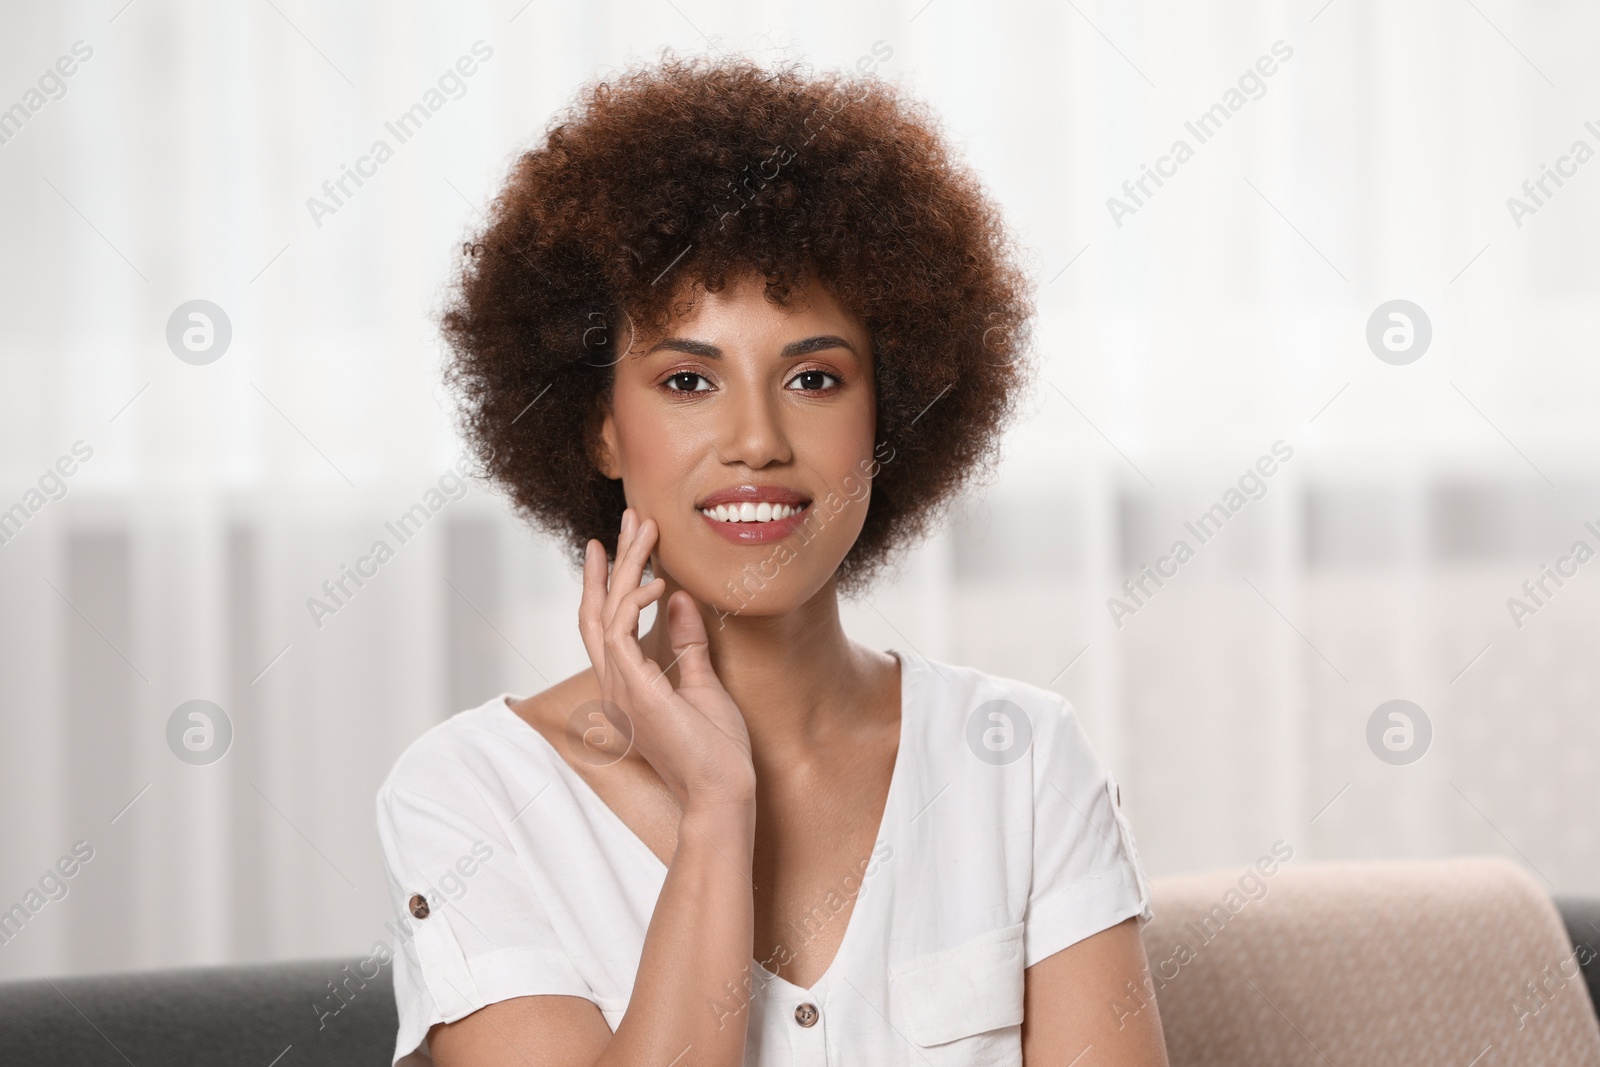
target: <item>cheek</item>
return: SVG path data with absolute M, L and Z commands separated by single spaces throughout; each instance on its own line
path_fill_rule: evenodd
M 644 504 L 649 497 L 680 484 L 694 459 L 696 431 L 686 420 L 647 403 L 619 402 L 616 409 L 616 430 L 620 464 L 631 504 Z
M 828 489 L 845 501 L 864 501 L 870 491 L 869 475 L 873 470 L 875 417 L 870 401 L 851 411 L 841 411 L 839 419 L 813 427 L 804 442 L 804 457 L 809 465 L 824 477 Z M 853 518 L 857 526 L 864 519 L 863 515 Z M 865 508 L 852 505 L 852 509 L 864 512 Z

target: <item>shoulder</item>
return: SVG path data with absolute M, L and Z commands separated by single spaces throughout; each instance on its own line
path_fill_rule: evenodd
M 1037 733 L 1055 734 L 1074 714 L 1072 706 L 1061 694 L 1036 684 L 974 667 L 934 660 L 912 652 L 917 668 L 918 697 L 922 709 L 942 727 L 954 725 L 957 720 L 963 727 L 980 730 L 1000 716 L 1032 734 Z
M 1063 695 L 1037 684 L 990 671 L 922 658 L 918 675 L 921 697 L 916 708 L 931 748 L 949 768 L 951 761 L 969 775 L 985 765 L 1016 769 L 1023 775 L 977 775 L 1002 792 L 1023 789 L 1030 780 L 1036 793 L 1056 782 L 1089 782 L 1105 777 L 1104 764 L 1072 705 Z
M 506 701 L 515 697 L 500 693 L 478 705 L 457 712 L 433 726 L 409 743 L 396 759 L 377 792 L 379 802 L 398 793 L 448 800 L 473 787 L 473 783 L 495 780 L 495 764 L 516 748 L 515 728 L 532 731 L 518 719 Z

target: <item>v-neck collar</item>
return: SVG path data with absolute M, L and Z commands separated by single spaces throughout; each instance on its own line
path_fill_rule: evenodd
M 910 725 L 910 711 L 913 706 L 913 686 L 919 682 L 922 665 L 920 654 L 892 648 L 886 650 L 899 661 L 900 714 L 896 754 L 882 814 L 868 852 L 869 857 L 891 827 L 899 795 L 906 788 L 901 782 L 909 773 L 907 740 L 915 736 Z M 558 771 L 587 803 L 601 811 L 601 817 L 643 854 L 658 879 L 664 881 L 668 868 L 655 853 L 567 761 L 542 733 L 516 713 L 506 701 L 517 698 L 506 692 L 496 699 L 499 707 L 546 747 L 558 766 Z M 801 987 L 774 973 L 752 957 L 750 963 L 757 973 L 797 994 L 814 996 L 826 988 L 852 945 L 852 933 L 863 923 L 858 920 L 862 895 L 859 890 L 846 922 L 845 930 L 829 964 L 810 987 Z

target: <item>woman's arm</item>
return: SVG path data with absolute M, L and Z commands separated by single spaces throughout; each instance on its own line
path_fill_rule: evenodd
M 437 1067 L 604 1067 L 627 1064 L 693 1064 L 709 1067 L 737 1067 L 743 1060 L 748 1015 L 727 1013 L 728 1001 L 747 1002 L 753 923 L 751 872 L 755 811 L 753 802 L 685 813 L 680 821 L 677 846 L 647 932 L 629 1007 L 614 1036 L 595 1004 L 582 998 L 561 996 L 522 997 L 492 1004 L 456 1022 L 435 1027 L 428 1040 Z M 730 999 L 729 982 L 740 992 Z
M 662 578 L 639 586 L 657 532 L 655 521 L 639 517 L 625 509 L 615 564 L 608 580 L 604 550 L 592 540 L 587 548 L 579 627 L 608 705 L 625 710 L 634 745 L 662 778 L 681 812 L 675 850 L 647 932 L 627 1011 L 613 1035 L 596 1005 L 582 998 L 563 996 L 520 997 L 491 1004 L 458 1021 L 433 1027 L 429 1048 L 438 1067 L 602 1067 L 643 1064 L 736 1067 L 742 1063 L 749 1016 L 727 1011 L 728 1000 L 747 1003 L 753 950 L 752 861 L 756 815 L 754 770 L 743 716 L 711 669 L 705 625 L 688 593 L 677 593 L 663 606 L 680 682 L 675 690 L 659 665 L 645 657 L 636 636 L 639 614 L 665 590 Z M 603 925 L 608 917 L 595 913 L 584 920 Z
M 1147 984 L 1147 959 L 1136 918 L 1126 919 L 1043 959 L 1025 971 L 1024 1014 L 1022 1038 L 1025 1067 L 1067 1067 L 1089 1048 L 1093 1050 L 1082 1062 L 1100 1067 L 1167 1067 L 1168 1061 L 1156 1004 Z

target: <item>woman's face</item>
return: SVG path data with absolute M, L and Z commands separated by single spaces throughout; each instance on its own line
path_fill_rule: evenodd
M 611 405 L 602 422 L 601 471 L 622 480 L 627 503 L 642 518 L 655 518 L 661 533 L 653 556 L 653 571 L 720 613 L 767 615 L 791 612 L 828 583 L 862 529 L 869 497 L 875 427 L 875 394 L 869 336 L 863 321 L 843 309 L 821 285 L 796 290 L 788 309 L 766 301 L 759 276 L 730 277 L 722 293 L 696 292 L 694 306 L 660 335 L 639 335 L 616 365 Z

